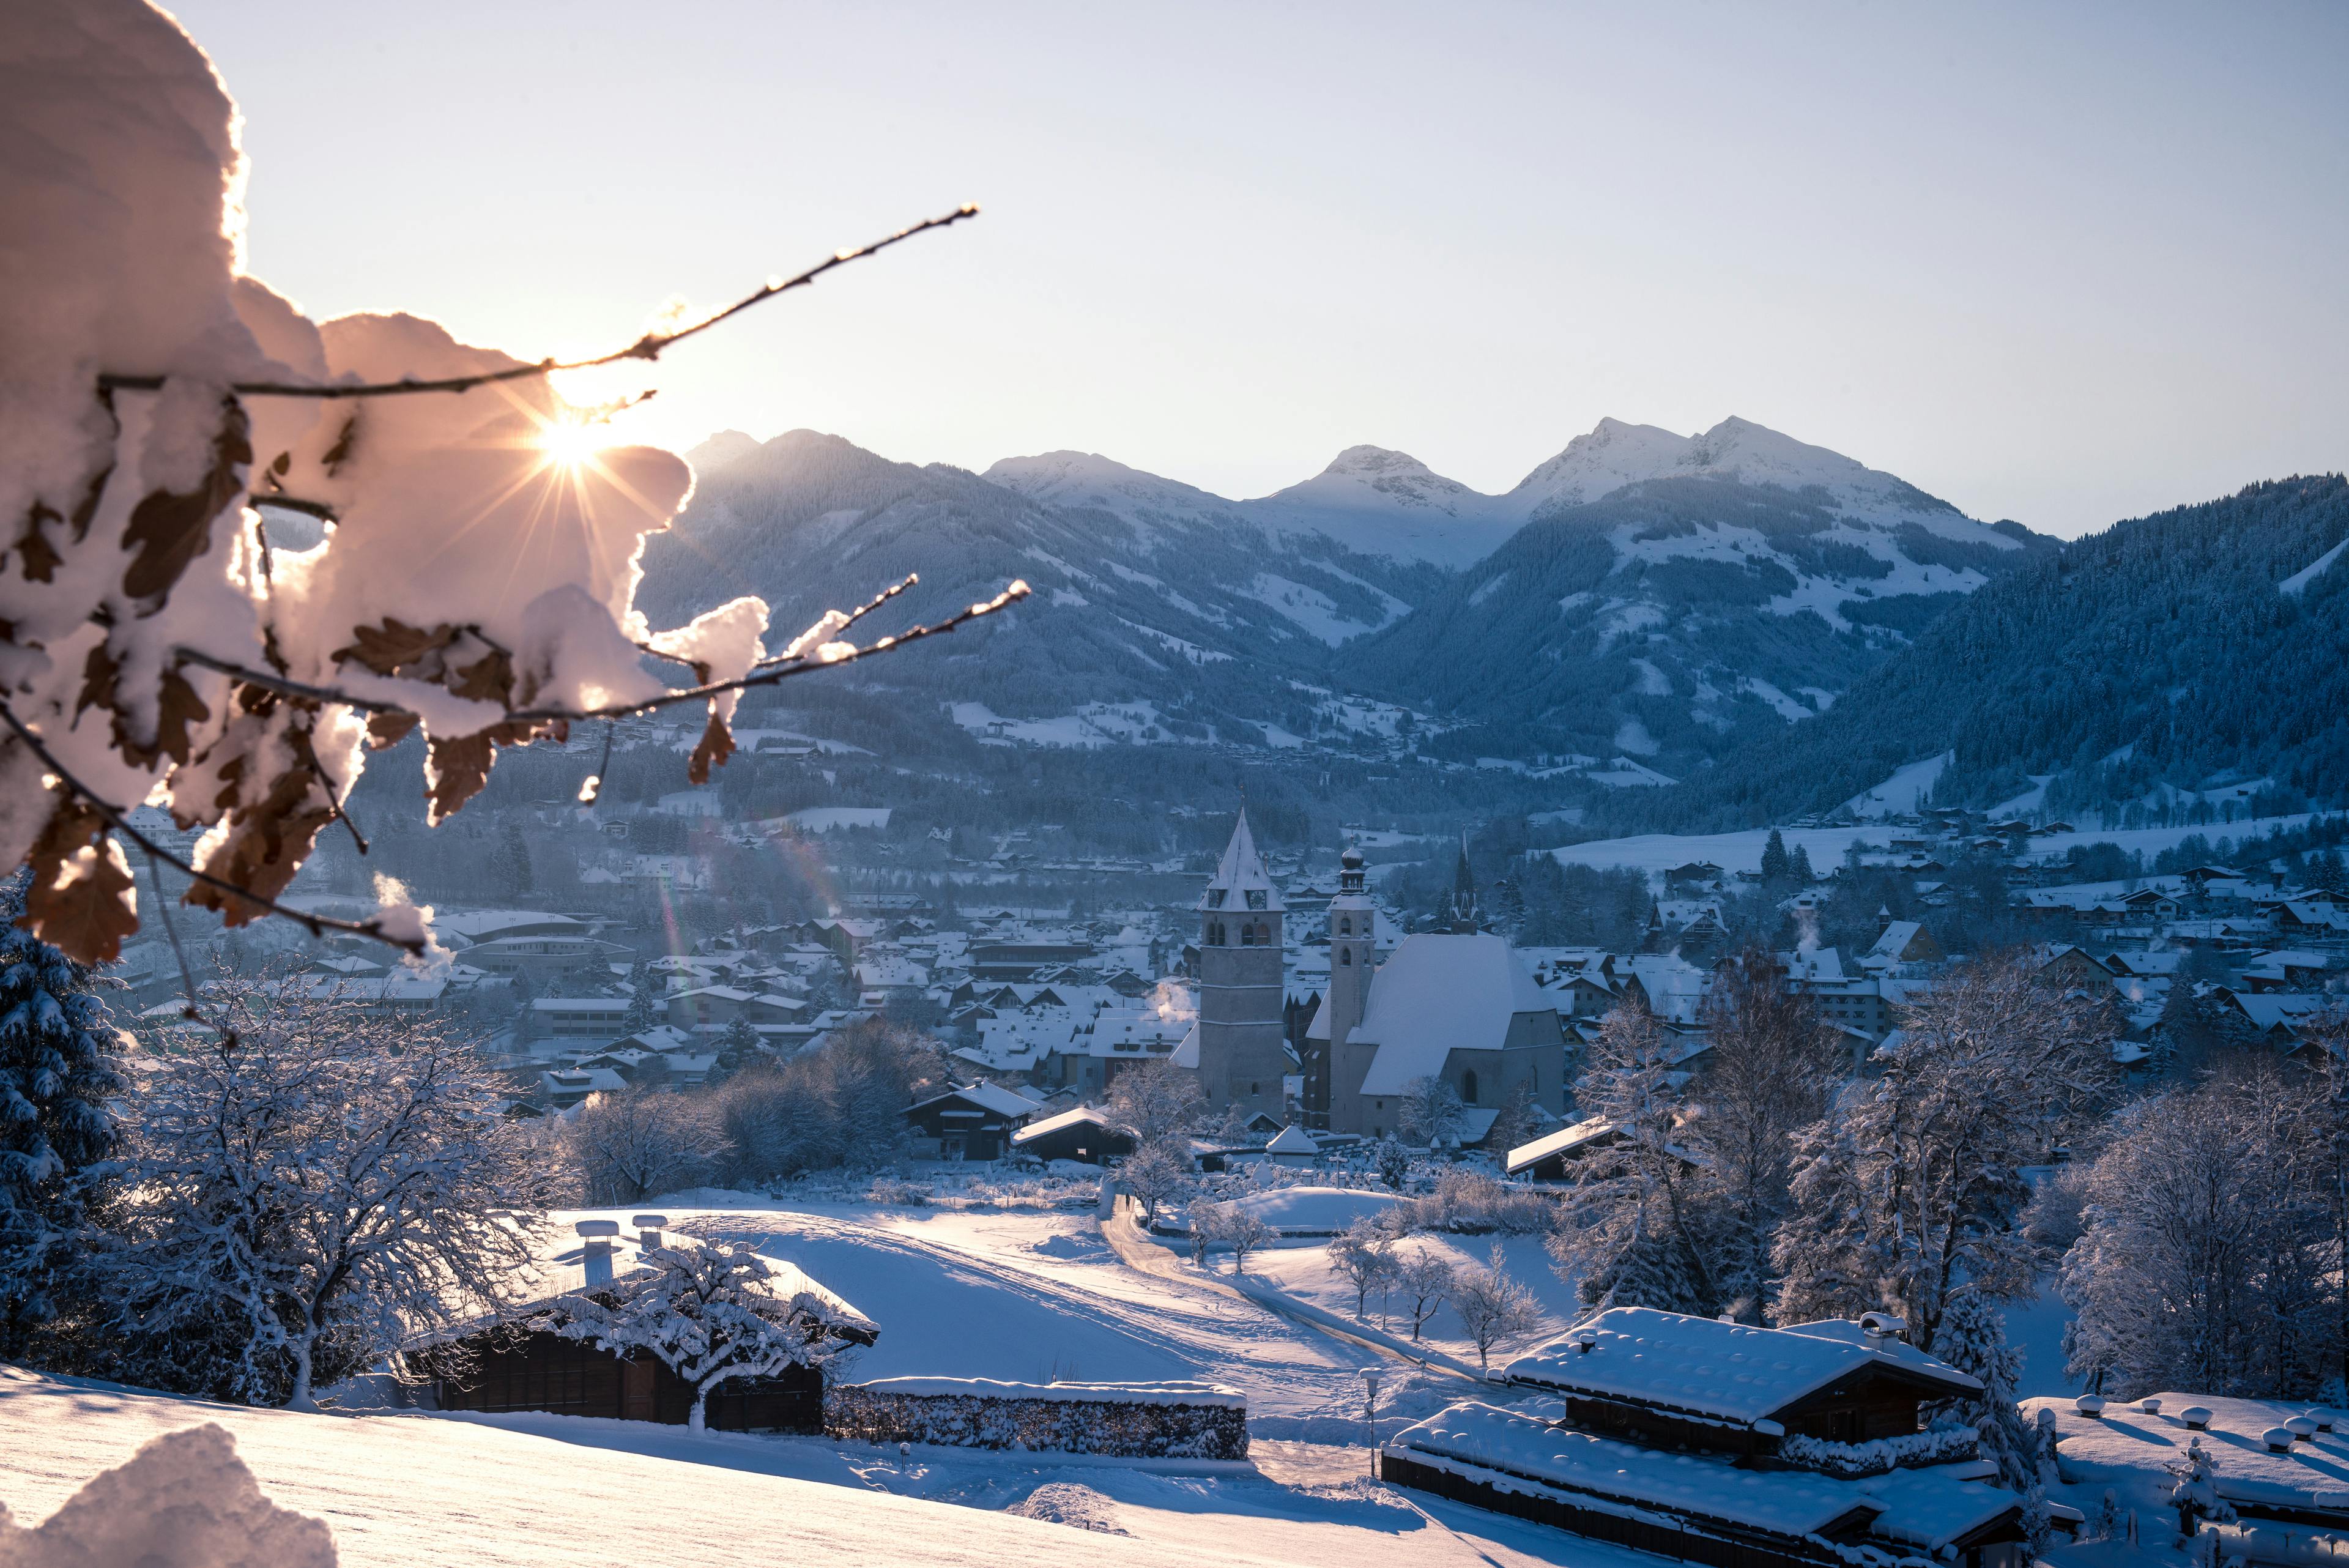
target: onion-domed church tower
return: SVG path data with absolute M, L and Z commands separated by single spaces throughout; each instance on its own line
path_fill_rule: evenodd
M 1198 1062 L 1200 1085 L 1211 1109 L 1237 1104 L 1247 1110 L 1283 1116 L 1288 1059 L 1284 1042 L 1284 905 L 1255 846 L 1243 809 L 1221 861 L 1200 902 Z

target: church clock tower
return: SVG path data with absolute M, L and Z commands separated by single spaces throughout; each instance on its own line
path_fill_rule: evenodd
M 1253 842 L 1243 808 L 1222 859 L 1200 902 L 1198 1065 L 1201 1088 L 1212 1109 L 1232 1105 L 1280 1116 L 1286 1109 L 1282 1081 L 1289 1067 L 1284 1038 L 1284 904 Z

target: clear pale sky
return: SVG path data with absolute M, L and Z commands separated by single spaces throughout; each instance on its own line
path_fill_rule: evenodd
M 252 268 L 315 314 L 405 307 L 528 357 L 616 347 L 672 296 L 700 307 L 966 199 L 986 214 L 773 303 L 665 359 L 637 431 L 681 445 L 719 428 L 832 431 L 893 458 L 982 468 L 1000 456 L 1077 447 L 1238 497 L 1296 483 L 1355 442 L 1399 448 L 1477 489 L 1501 491 L 1604 415 L 1692 432 L 1733 412 L 1892 471 L 1974 514 L 2068 535 L 2270 477 L 2349 464 L 2349 5 L 1315 5 L 468 4 L 190 0 L 175 12 L 214 58 L 246 114 Z

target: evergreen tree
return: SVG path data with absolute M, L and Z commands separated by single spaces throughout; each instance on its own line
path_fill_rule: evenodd
M 630 976 L 631 994 L 623 1020 L 623 1033 L 631 1035 L 640 1033 L 653 1027 L 659 1021 L 658 1005 L 663 988 L 641 961 L 635 967 Z
M 108 1102 L 125 1086 L 109 1049 L 119 1038 L 95 992 L 98 982 L 86 968 L 17 927 L 28 875 L 20 873 L 0 885 L 0 1356 L 21 1356 L 32 1330 L 61 1308 L 60 1295 L 72 1290 L 79 1248 L 75 1240 L 119 1135 Z
M 1790 851 L 1789 863 L 1789 875 L 1798 884 L 1807 887 L 1817 879 L 1808 855 L 1806 846 L 1798 844 Z
M 1770 831 L 1761 859 L 1760 872 L 1764 888 L 1775 887 L 1788 880 L 1792 874 L 1791 862 L 1780 831 L 1774 826 Z
M 492 855 L 491 870 L 494 883 L 505 896 L 516 898 L 526 897 L 534 891 L 535 886 L 528 848 L 518 823 L 509 816 L 502 825 L 498 843 Z
M 736 1014 L 721 1033 L 709 1082 L 716 1083 L 731 1076 L 761 1055 L 761 1042 L 757 1031 L 745 1015 Z

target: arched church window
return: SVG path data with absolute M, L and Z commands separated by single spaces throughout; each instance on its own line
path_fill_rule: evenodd
M 1271 929 L 1268 922 L 1258 922 L 1257 926 L 1257 941 L 1259 946 L 1271 945 Z
M 1244 947 L 1255 945 L 1255 930 L 1253 925 L 1244 922 L 1240 928 L 1240 945 Z
M 1463 1097 L 1469 1105 L 1474 1105 L 1477 1102 L 1478 1089 L 1476 1074 L 1472 1070 L 1464 1073 L 1463 1085 Z
M 1352 930 L 1350 917 L 1341 917 L 1339 928 L 1340 935 L 1352 935 Z
M 1351 967 L 1350 950 L 1340 948 L 1340 963 L 1341 967 Z

